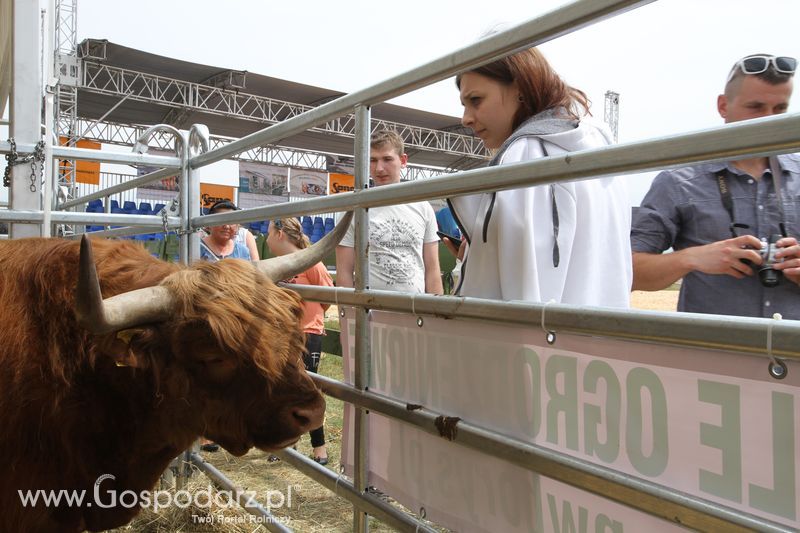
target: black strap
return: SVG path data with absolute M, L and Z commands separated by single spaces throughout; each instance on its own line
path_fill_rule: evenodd
M 732 224 L 735 222 L 734 210 L 732 197 L 726 178 L 726 170 L 722 169 L 716 173 L 718 187 L 719 187 L 722 203 L 728 213 Z
M 560 252 L 558 244 L 559 224 L 559 220 L 557 204 L 555 194 L 555 185 L 550 183 L 549 188 L 551 199 L 553 234 L 554 238 L 553 249 L 553 266 L 558 268 L 560 261 Z M 487 238 L 488 228 L 496 198 L 496 192 L 492 192 L 490 202 L 483 224 L 482 233 L 483 243 L 487 242 Z M 545 157 L 550 156 L 543 141 L 539 137 L 540 146 Z
M 560 255 L 558 243 L 559 227 L 559 218 L 555 194 L 555 187 L 552 183 L 550 186 L 550 191 L 552 207 L 552 218 L 554 242 L 553 247 L 553 266 L 558 268 L 560 260 Z
M 560 252 L 558 243 L 559 227 L 559 218 L 555 192 L 555 184 L 549 184 L 549 190 L 551 198 L 552 221 L 553 237 L 554 240 L 553 245 L 553 255 L 552 259 L 554 268 L 558 268 L 560 261 Z M 549 154 L 541 137 L 539 140 L 541 148 L 546 158 Z
M 487 236 L 489 223 L 491 218 L 496 198 L 496 192 L 492 192 L 489 206 L 485 217 L 483 226 L 482 231 L 482 238 L 484 243 L 488 242 L 487 241 Z
M 769 159 L 770 168 L 773 179 L 773 183 L 775 190 L 776 198 L 780 212 L 781 220 L 779 224 L 780 232 L 783 237 L 788 237 L 786 219 L 783 201 L 782 188 L 782 170 L 779 164 L 776 156 L 771 156 Z
M 733 200 L 726 177 L 726 169 L 723 168 L 716 173 L 717 182 L 723 206 L 728 213 L 731 221 L 730 228 L 731 233 L 734 238 L 738 237 L 736 230 L 738 228 L 748 229 L 749 225 L 737 223 L 735 218 Z M 781 187 L 782 180 L 780 174 L 781 170 L 776 161 L 770 158 L 770 170 L 773 178 L 773 182 L 776 193 L 776 198 L 781 218 L 779 224 L 780 232 L 783 237 L 787 236 L 785 217 Z

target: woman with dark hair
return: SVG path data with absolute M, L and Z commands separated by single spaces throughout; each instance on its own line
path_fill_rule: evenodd
M 624 185 L 617 177 L 567 182 L 451 198 L 448 203 L 468 243 L 459 290 L 460 295 L 507 300 L 547 301 L 604 306 L 628 307 L 632 275 L 629 237 L 631 209 Z M 471 129 L 495 155 L 489 165 L 502 165 L 605 146 L 612 143 L 608 129 L 589 118 L 589 103 L 586 95 L 563 81 L 537 49 L 531 48 L 458 75 L 456 81 L 464 109 L 462 124 Z
M 236 242 L 236 237 L 239 230 L 239 224 L 223 224 L 218 226 L 211 226 L 209 229 L 209 234 L 201 238 L 200 253 L 201 258 L 212 261 L 217 261 L 226 258 L 236 258 L 250 260 L 251 256 L 248 248 L 244 245 Z M 215 214 L 233 211 L 238 209 L 230 200 L 222 200 L 213 204 L 208 210 L 208 214 Z

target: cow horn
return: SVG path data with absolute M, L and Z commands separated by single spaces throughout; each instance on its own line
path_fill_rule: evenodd
M 352 210 L 344 215 L 334 229 L 322 239 L 312 246 L 294 253 L 255 262 L 257 268 L 275 282 L 288 279 L 306 270 L 322 260 L 335 250 L 336 245 L 340 242 L 347 230 L 353 215 Z
M 125 329 L 146 323 L 160 322 L 166 319 L 172 314 L 174 307 L 173 298 L 166 287 L 156 286 L 139 289 L 120 294 L 103 300 L 92 251 L 91 241 L 84 235 L 81 241 L 79 271 L 75 299 L 75 313 L 79 325 L 96 334 L 105 334 Z

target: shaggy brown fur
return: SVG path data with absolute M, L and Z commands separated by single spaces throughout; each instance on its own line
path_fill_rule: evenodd
M 53 239 L 0 240 L 0 308 L 4 316 L 0 337 L 0 531 L 10 532 L 99 530 L 126 524 L 139 510 L 120 507 L 105 509 L 96 506 L 22 507 L 18 490 L 83 489 L 89 502 L 96 479 L 106 473 L 116 477 L 103 482 L 103 491 L 150 490 L 170 460 L 203 434 L 235 454 L 244 454 L 251 446 L 273 450 L 291 443 L 321 421 L 325 401 L 302 367 L 303 334 L 298 324 L 302 310 L 298 296 L 273 284 L 250 264 L 236 260 L 197 264 L 189 268 L 158 261 L 134 242 L 92 241 L 103 297 L 163 283 L 178 300 L 177 312 L 169 321 L 125 331 L 121 340 L 115 335 L 95 336 L 78 327 L 73 310 L 80 243 Z

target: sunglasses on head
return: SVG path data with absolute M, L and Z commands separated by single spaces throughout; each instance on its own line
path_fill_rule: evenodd
M 784 56 L 754 55 L 743 58 L 736 63 L 729 74 L 728 82 L 733 78 L 738 68 L 745 74 L 754 75 L 764 73 L 769 67 L 771 63 L 775 71 L 784 74 L 794 74 L 796 70 L 797 62 L 795 58 Z

